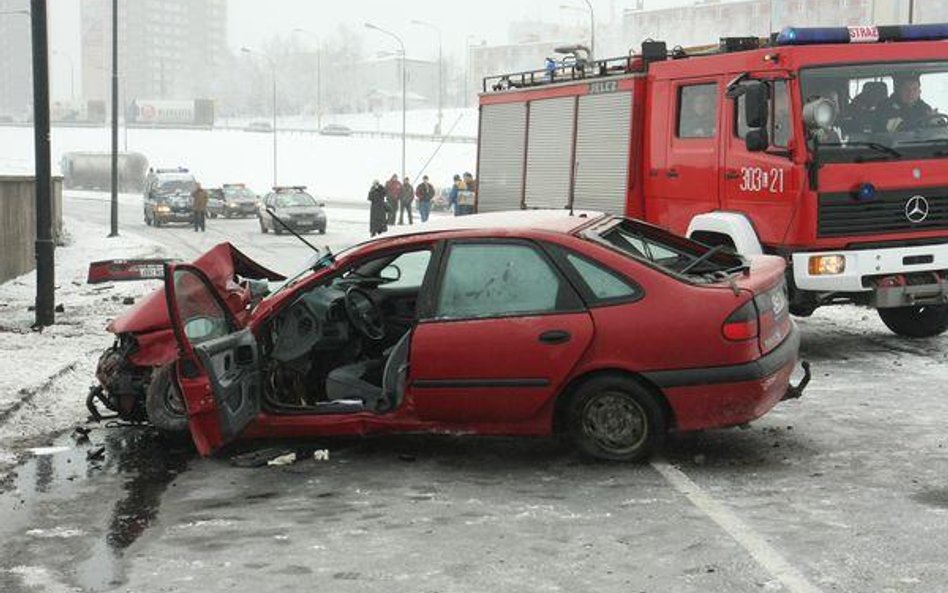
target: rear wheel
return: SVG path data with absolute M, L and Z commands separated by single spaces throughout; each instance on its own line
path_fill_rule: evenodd
M 948 330 L 948 305 L 928 305 L 926 306 L 918 306 L 880 309 L 878 311 L 880 318 L 887 327 L 896 334 L 904 337 L 915 338 L 926 338 L 939 335 Z
M 277 235 L 282 235 L 283 233 L 283 228 L 278 224 L 274 224 L 273 227 L 274 233 Z
M 647 389 L 629 378 L 617 375 L 604 375 L 592 379 L 581 385 L 572 396 L 567 406 L 567 418 L 570 440 L 580 452 L 594 458 L 612 461 L 644 461 L 662 441 L 666 431 L 666 424 L 660 403 L 655 395 Z
M 188 430 L 188 419 L 183 396 L 174 379 L 174 364 L 169 364 L 155 370 L 152 375 L 152 379 L 147 388 L 145 401 L 147 416 L 152 425 L 162 431 L 170 433 L 180 433 Z
M 319 234 L 325 234 L 326 232 L 326 227 L 324 226 L 318 229 Z

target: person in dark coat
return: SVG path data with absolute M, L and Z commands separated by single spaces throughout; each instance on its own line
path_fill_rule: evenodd
M 386 201 L 386 189 L 378 180 L 374 180 L 368 194 L 368 200 L 370 203 L 370 213 L 369 230 L 372 237 L 387 231 L 388 211 Z
M 428 175 L 424 175 L 421 183 L 416 188 L 415 195 L 418 200 L 418 209 L 421 222 L 425 222 L 428 220 L 431 208 L 431 202 L 435 194 L 435 189 L 429 181 Z
M 395 223 L 396 212 L 398 211 L 398 204 L 401 191 L 401 184 L 398 179 L 397 174 L 393 174 L 386 184 L 385 189 L 386 200 L 389 207 L 387 222 L 388 225 L 394 225 Z
M 206 232 L 206 215 L 209 196 L 199 183 L 197 183 L 191 195 L 192 199 L 192 220 L 195 233 L 199 231 Z
M 413 224 L 412 204 L 414 199 L 414 188 L 410 182 L 409 177 L 405 177 L 401 185 L 399 199 L 399 206 L 398 223 L 399 225 L 403 224 L 403 214 L 407 212 L 409 226 Z

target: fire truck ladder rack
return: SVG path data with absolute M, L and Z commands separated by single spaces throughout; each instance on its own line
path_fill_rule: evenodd
M 582 60 L 573 60 L 557 62 L 555 68 L 544 69 L 484 77 L 482 85 L 483 93 L 507 91 L 511 89 L 528 88 L 586 79 L 596 79 L 613 76 L 619 76 L 642 71 L 642 63 L 640 57 L 636 56 L 621 57 L 590 61 Z

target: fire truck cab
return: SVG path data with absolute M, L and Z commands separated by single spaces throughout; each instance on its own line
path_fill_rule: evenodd
M 806 316 L 825 304 L 854 303 L 876 308 L 887 327 L 906 337 L 930 337 L 948 330 L 948 40 L 948 25 L 909 25 L 888 27 L 788 28 L 769 39 L 729 38 L 710 48 L 667 51 L 664 42 L 647 42 L 639 55 L 596 61 L 577 59 L 553 68 L 486 77 L 480 98 L 477 212 L 538 208 L 592 209 L 620 213 L 649 221 L 709 244 L 722 244 L 748 256 L 767 252 L 786 258 L 793 313 Z

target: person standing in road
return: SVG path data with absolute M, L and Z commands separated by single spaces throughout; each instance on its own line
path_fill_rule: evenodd
M 369 224 L 370 236 L 373 237 L 387 231 L 387 222 L 388 216 L 386 200 L 386 189 L 378 180 L 374 180 L 368 194 L 368 200 L 370 203 L 370 219 Z
M 398 210 L 398 204 L 401 191 L 401 184 L 398 179 L 397 174 L 393 174 L 387 182 L 385 186 L 387 206 L 389 207 L 387 219 L 387 224 L 391 226 L 395 224 L 396 213 Z
M 448 206 L 452 213 L 452 214 L 457 215 L 458 198 L 459 191 L 464 191 L 466 188 L 459 174 L 454 174 L 452 187 L 449 193 L 448 202 Z
M 198 182 L 191 195 L 192 199 L 192 214 L 194 229 L 195 233 L 199 231 L 206 232 L 206 224 L 205 224 L 208 199 L 208 194 Z
M 431 202 L 434 197 L 435 193 L 434 187 L 430 184 L 428 176 L 424 175 L 421 183 L 416 187 L 415 194 L 418 200 L 418 209 L 421 221 L 423 223 L 428 220 L 431 208 Z
M 398 224 L 403 225 L 403 214 L 407 211 L 408 222 L 409 226 L 413 224 L 412 204 L 414 199 L 414 188 L 410 182 L 409 177 L 405 177 L 400 188 L 399 205 Z

